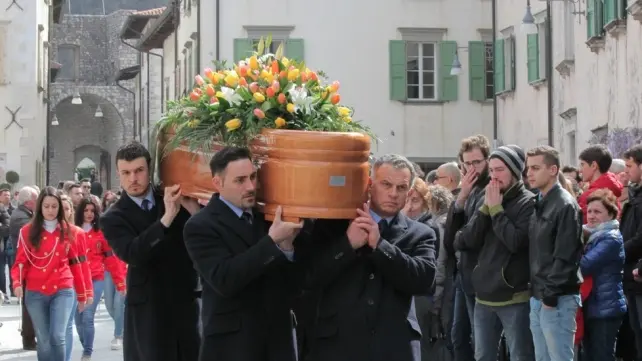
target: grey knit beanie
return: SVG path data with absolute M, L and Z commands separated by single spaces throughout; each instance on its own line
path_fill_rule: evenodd
M 524 170 L 526 158 L 524 151 L 519 146 L 515 145 L 506 145 L 498 148 L 491 153 L 490 158 L 497 158 L 501 160 L 507 165 L 513 175 L 518 179 L 522 179 L 522 174 Z

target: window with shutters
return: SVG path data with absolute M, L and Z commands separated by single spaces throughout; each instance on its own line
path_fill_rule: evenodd
M 399 28 L 403 40 L 389 40 L 390 80 L 390 100 L 417 102 L 453 101 L 457 100 L 458 86 L 458 75 L 451 75 L 452 66 L 457 55 L 457 43 L 453 41 L 442 41 L 447 29 L 423 28 Z
M 494 90 L 496 94 L 500 94 L 510 92 L 515 90 L 516 80 L 515 62 L 516 58 L 515 48 L 516 50 L 514 31 L 513 26 L 500 31 L 502 37 L 495 40 L 495 58 L 493 59 L 494 63 Z
M 56 79 L 59 80 L 72 80 L 74 81 L 78 79 L 79 65 L 79 48 L 77 45 L 67 44 L 63 44 L 58 46 L 57 51 L 57 62 L 61 64 L 61 66 L 58 72 Z
M 603 0 L 587 0 L 586 5 L 586 13 L 587 45 L 594 53 L 604 48 L 605 43 L 603 38 L 604 30 L 604 5 Z

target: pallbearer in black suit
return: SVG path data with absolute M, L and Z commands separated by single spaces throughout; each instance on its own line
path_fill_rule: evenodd
M 200 285 L 197 274 L 187 253 L 182 235 L 183 227 L 191 213 L 195 213 L 201 208 L 195 201 L 182 197 L 178 186 L 166 187 L 164 197 L 156 193 L 150 183 L 149 167 L 151 162 L 150 154 L 141 143 L 131 143 L 120 148 L 116 154 L 117 168 L 121 185 L 125 193 L 101 218 L 101 227 L 105 237 L 119 258 L 128 264 L 124 335 L 124 361 L 196 361 L 200 344 L 199 322 L 199 310 Z
M 400 213 L 415 178 L 415 168 L 405 157 L 387 154 L 374 163 L 370 183 L 370 202 L 357 211 L 359 216 L 352 222 L 345 221 L 317 220 L 309 238 L 304 235 L 296 242 L 296 261 L 308 265 L 306 286 L 311 293 L 319 295 L 314 306 L 305 308 L 316 310 L 315 315 L 301 315 L 305 321 L 306 345 L 302 360 L 319 361 L 421 361 L 420 346 L 421 332 L 416 316 L 413 296 L 429 293 L 434 283 L 435 271 L 435 232 L 424 224 L 413 221 Z
M 286 281 L 295 274 L 292 269 L 293 241 L 303 225 L 280 221 L 280 207 L 274 221 L 267 231 L 263 216 L 255 210 L 257 177 L 257 172 L 248 149 L 227 147 L 215 154 L 210 163 L 214 186 L 221 192 L 213 197 L 205 208 L 191 218 L 185 226 L 184 237 L 189 254 L 203 281 L 203 306 L 202 315 L 204 335 L 199 361 L 290 361 L 296 359 L 290 296 L 293 289 Z

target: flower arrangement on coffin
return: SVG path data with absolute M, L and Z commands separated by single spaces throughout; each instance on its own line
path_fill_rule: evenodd
M 261 195 L 266 204 L 266 213 L 272 213 L 277 205 L 283 205 L 284 216 L 324 218 L 350 218 L 366 193 L 368 162 L 372 132 L 366 125 L 352 119 L 355 110 L 341 104 L 340 83 L 336 81 L 325 85 L 325 74 L 310 69 L 302 62 L 284 57 L 282 43 L 274 54 L 265 52 L 270 46 L 271 38 L 259 40 L 256 51 L 249 57 L 229 67 L 223 62 L 214 69 L 205 69 L 204 73 L 195 77 L 195 88 L 185 97 L 169 104 L 167 114 L 157 123 L 162 139 L 164 158 L 161 163 L 161 175 L 164 183 L 181 183 L 183 191 L 204 199 L 212 193 L 211 178 L 206 160 L 208 155 L 227 145 L 249 147 L 260 164 Z M 194 167 L 193 163 L 201 164 L 200 170 Z

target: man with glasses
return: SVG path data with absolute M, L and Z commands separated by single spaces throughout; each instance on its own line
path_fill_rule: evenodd
M 463 165 L 464 174 L 456 200 L 450 212 L 446 225 L 444 237 L 444 246 L 457 260 L 457 269 L 455 281 L 456 288 L 452 332 L 452 340 L 455 359 L 459 361 L 474 361 L 474 341 L 472 325 L 475 301 L 474 291 L 471 278 L 473 269 L 477 263 L 477 251 L 466 248 L 463 239 L 473 237 L 473 225 L 476 220 L 476 211 L 483 205 L 485 197 L 485 188 L 489 181 L 487 160 L 490 152 L 490 145 L 488 139 L 482 135 L 476 135 L 463 140 L 459 154 L 459 158 Z

